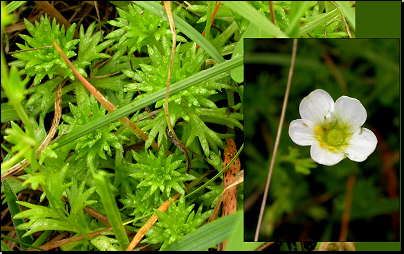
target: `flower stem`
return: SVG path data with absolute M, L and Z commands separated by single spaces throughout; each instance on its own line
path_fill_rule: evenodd
M 271 160 L 268 176 L 265 188 L 264 195 L 261 206 L 254 241 L 258 241 L 259 234 L 259 230 L 261 225 L 263 214 L 266 202 L 267 196 L 268 191 L 273 168 L 277 151 L 279 144 L 281 133 L 285 115 L 288 98 L 289 93 L 290 89 L 291 80 L 293 75 L 293 71 L 295 62 L 297 45 L 297 39 L 293 39 L 293 46 L 291 62 L 286 90 L 282 109 L 280 121 L 278 128 L 277 135 Z

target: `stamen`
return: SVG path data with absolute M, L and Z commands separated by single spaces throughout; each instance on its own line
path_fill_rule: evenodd
M 335 150 L 335 147 L 331 146 L 329 146 L 328 149 L 332 151 L 333 150 Z
M 317 139 L 320 141 L 322 141 L 322 137 L 319 135 L 318 134 Z
M 321 128 L 320 126 L 316 126 L 315 129 L 315 130 L 318 134 L 319 132 L 320 134 Z
M 321 148 L 324 148 L 325 144 L 326 143 L 322 142 L 319 144 Z

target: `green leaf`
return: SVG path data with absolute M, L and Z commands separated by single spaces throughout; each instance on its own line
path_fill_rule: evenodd
M 101 30 L 93 35 L 92 33 L 95 28 L 95 21 L 88 28 L 85 34 L 84 31 L 83 25 L 81 25 L 80 30 L 80 40 L 78 54 L 78 61 L 85 61 L 89 63 L 95 59 L 100 58 L 109 58 L 112 56 L 102 53 L 98 53 L 114 43 L 114 40 L 110 40 L 106 41 L 99 45 L 98 44 L 103 36 Z
M 230 215 L 220 218 L 201 227 L 192 233 L 186 236 L 180 241 L 174 244 L 165 250 L 169 251 L 204 251 L 210 248 L 227 239 L 229 239 L 237 223 L 243 216 L 243 212 L 240 211 Z
M 286 34 L 291 37 L 295 37 L 298 36 L 299 32 L 300 24 L 300 20 L 303 15 L 309 8 L 313 7 L 313 5 L 317 4 L 317 2 L 311 1 L 293 1 L 292 3 L 290 19 L 291 18 L 290 24 L 286 31 Z
M 13 1 L 11 2 L 5 7 L 7 11 L 7 13 L 12 13 L 12 12 L 20 7 L 26 3 L 28 1 Z M 2 8 L 3 10 L 3 7 Z M 3 17 L 3 14 L 2 15 Z
M 41 219 L 41 220 L 35 223 L 25 223 L 18 226 L 17 229 L 24 230 L 29 230 L 25 235 L 24 233 L 24 237 L 31 235 L 34 233 L 41 231 L 54 230 L 71 231 L 73 230 L 70 224 L 67 223 L 59 220 L 53 219 Z
M 265 32 L 267 36 L 274 36 L 278 38 L 288 38 L 288 36 L 262 14 L 255 9 L 248 3 L 244 1 L 226 1 L 222 3 L 252 23 L 257 27 L 261 27 L 263 32 Z
M 317 15 L 315 20 L 308 23 L 302 27 L 301 26 L 299 36 L 303 36 L 305 34 L 310 32 L 316 28 L 325 24 L 333 19 L 339 15 L 340 15 L 338 9 L 334 9 L 334 10 L 328 13 L 321 14 Z
M 7 206 L 9 209 L 10 213 L 13 223 L 13 225 L 16 229 L 16 234 L 18 238 L 18 240 L 25 243 L 30 245 L 34 242 L 32 236 L 28 237 L 23 237 L 28 233 L 24 230 L 17 229 L 18 226 L 23 224 L 25 222 L 20 218 L 16 217 L 17 214 L 21 212 L 20 206 L 16 203 L 18 203 L 16 194 L 11 187 L 10 182 L 10 181 L 14 179 L 6 179 L 3 183 L 4 189 L 4 193 L 7 200 Z M 21 246 L 22 250 L 26 250 L 27 246 L 23 244 Z
M 356 24 L 355 19 L 355 9 L 349 5 L 350 4 L 346 1 L 335 1 L 335 3 L 340 9 L 342 13 L 346 19 L 353 29 L 355 31 Z
M 51 209 L 47 207 L 43 206 L 35 205 L 27 202 L 21 201 L 17 201 L 18 205 L 22 205 L 32 209 L 23 211 L 14 216 L 15 219 L 19 219 L 28 218 L 35 221 L 41 218 L 49 217 L 52 218 L 59 218 L 59 215 Z
M 113 229 L 113 231 L 117 239 L 122 250 L 126 249 L 129 244 L 129 240 L 126 234 L 116 202 L 110 186 L 109 180 L 105 177 L 107 173 L 104 171 L 100 171 L 97 173 L 93 172 L 94 181 L 96 185 L 98 194 L 101 198 L 101 202 L 103 206 L 109 221 Z
M 236 221 L 236 224 L 233 230 L 228 243 L 225 249 L 225 251 L 252 251 L 256 250 L 259 246 L 263 244 L 262 242 L 244 242 L 244 221 L 243 216 L 239 216 L 241 217 Z
M 246 31 L 245 31 L 237 44 L 237 45 L 232 55 L 232 58 L 240 55 L 243 56 L 244 44 L 244 39 L 249 38 L 269 38 L 268 33 L 264 32 L 262 26 L 258 26 L 251 22 L 248 27 Z M 231 78 L 238 83 L 242 83 L 244 80 L 244 65 L 241 65 L 231 70 Z

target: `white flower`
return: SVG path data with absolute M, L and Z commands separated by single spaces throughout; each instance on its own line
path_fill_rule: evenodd
M 359 100 L 345 96 L 340 97 L 335 103 L 330 95 L 325 90 L 317 89 L 311 93 L 301 101 L 299 108 L 299 112 L 302 118 L 291 122 L 289 128 L 289 135 L 296 144 L 303 146 L 311 146 L 310 153 L 313 160 L 320 164 L 330 166 L 338 163 L 346 157 L 353 161 L 362 162 L 375 150 L 377 143 L 377 139 L 373 132 L 365 128 L 361 128 L 367 118 L 367 114 L 365 109 Z

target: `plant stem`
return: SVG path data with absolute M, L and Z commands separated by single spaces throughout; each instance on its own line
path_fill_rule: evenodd
M 283 104 L 281 116 L 276 139 L 270 166 L 267 180 L 265 188 L 264 195 L 262 202 L 258 221 L 254 240 L 255 242 L 258 241 L 259 234 L 259 230 L 261 225 L 263 214 L 265 206 L 270 182 L 273 168 L 278 147 L 280 139 L 282 128 L 283 123 L 285 115 L 288 98 L 290 88 L 291 80 L 293 75 L 293 71 L 295 62 L 297 45 L 297 39 L 293 39 L 293 48 L 292 53 L 291 64 L 288 79 L 285 95 Z

